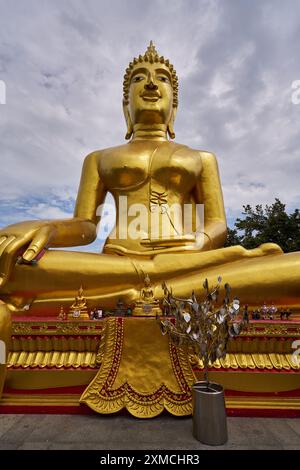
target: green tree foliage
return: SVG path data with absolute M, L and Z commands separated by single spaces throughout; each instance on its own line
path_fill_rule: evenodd
M 280 200 L 276 198 L 274 204 L 265 206 L 257 205 L 254 209 L 249 205 L 243 206 L 243 219 L 237 218 L 233 229 L 228 228 L 228 234 L 225 246 L 240 245 L 248 249 L 254 248 L 263 243 L 272 242 L 277 244 L 282 248 L 284 252 L 300 251 L 300 214 L 299 209 L 295 209 L 293 213 L 287 214 L 285 206 Z

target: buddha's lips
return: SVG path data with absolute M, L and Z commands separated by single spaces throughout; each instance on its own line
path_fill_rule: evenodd
M 141 94 L 141 97 L 146 101 L 156 101 L 162 97 L 159 94 L 155 93 L 143 93 L 145 94 Z

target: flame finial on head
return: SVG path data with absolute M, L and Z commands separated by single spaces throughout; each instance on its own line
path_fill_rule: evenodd
M 146 274 L 144 278 L 144 283 L 146 287 L 147 285 L 147 287 L 151 285 L 151 283 L 150 278 L 148 274 Z
M 149 45 L 147 49 L 145 54 L 146 54 L 150 55 L 148 54 L 158 55 L 158 54 L 155 48 L 153 41 L 151 40 Z

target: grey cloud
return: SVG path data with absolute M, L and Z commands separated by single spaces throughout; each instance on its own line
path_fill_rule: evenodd
M 291 82 L 300 78 L 300 66 L 298 58 L 300 3 L 296 0 L 285 2 L 262 0 L 214 0 L 210 1 L 184 0 L 141 2 L 137 0 L 85 0 L 45 1 L 27 0 L 26 3 L 4 1 L 0 22 L 0 78 L 7 83 L 7 104 L 0 107 L 0 198 L 27 199 L 33 190 L 40 195 L 70 193 L 75 199 L 83 157 L 92 150 L 124 143 L 125 127 L 121 108 L 123 74 L 128 63 L 133 57 L 144 51 L 150 39 L 154 40 L 159 51 L 171 60 L 178 72 L 180 83 L 179 107 L 176 125 L 176 140 L 197 148 L 213 151 L 218 157 L 227 211 L 230 219 L 239 212 L 243 204 L 271 203 L 277 196 L 291 208 L 299 206 L 299 124 L 300 106 L 291 104 Z

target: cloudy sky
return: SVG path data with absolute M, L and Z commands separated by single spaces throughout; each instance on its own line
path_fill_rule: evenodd
M 229 225 L 239 213 L 243 204 L 272 203 L 278 196 L 290 210 L 300 206 L 300 106 L 292 103 L 292 83 L 300 78 L 299 46 L 300 36 L 300 0 L 150 0 L 0 0 L 0 80 L 6 84 L 6 104 L 0 104 L 0 226 L 26 219 L 68 217 L 72 214 L 84 155 L 94 150 L 124 143 L 125 127 L 122 112 L 122 80 L 125 69 L 132 57 L 144 52 L 151 38 L 159 51 L 174 64 L 179 77 L 179 107 L 176 124 L 176 141 L 195 148 L 213 151 L 218 158 Z

